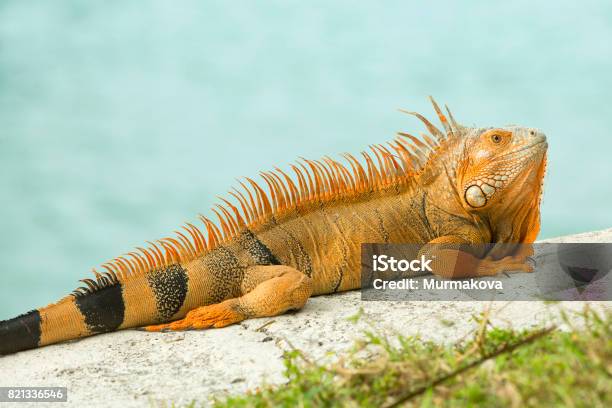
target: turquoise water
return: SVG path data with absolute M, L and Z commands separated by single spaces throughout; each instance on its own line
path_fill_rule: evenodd
M 549 167 L 543 205 L 543 237 L 611 227 L 611 134 L 612 4 L 606 1 L 566 2 L 515 1 L 492 5 L 490 1 L 386 2 L 383 8 L 376 2 L 242 2 L 30 1 L 4 0 L 0 5 L 0 229 L 0 320 L 57 299 L 75 288 L 77 280 L 88 275 L 91 268 L 148 240 L 164 236 L 200 212 L 207 215 L 216 195 L 235 185 L 234 178 L 289 163 L 299 156 L 314 158 L 327 154 L 358 151 L 371 143 L 388 141 L 397 130 L 421 130 L 419 122 L 396 111 L 400 107 L 432 114 L 425 97 L 430 94 L 450 106 L 464 124 L 499 125 L 513 123 L 542 128 L 550 138 Z

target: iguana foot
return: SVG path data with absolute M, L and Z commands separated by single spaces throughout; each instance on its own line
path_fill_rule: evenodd
M 144 327 L 146 331 L 156 332 L 163 331 L 179 331 L 192 329 L 196 330 L 214 327 L 218 328 L 227 326 L 241 321 L 247 318 L 242 314 L 234 309 L 236 304 L 234 298 L 220 303 L 199 307 L 188 312 L 185 318 L 169 323 Z
M 494 260 L 484 259 L 479 262 L 475 276 L 493 276 L 503 272 L 525 272 L 530 273 L 535 270 L 525 257 L 508 256 L 499 260 Z
M 515 254 L 495 260 L 491 257 L 479 258 L 468 252 L 461 250 L 461 245 L 470 245 L 468 241 L 459 237 L 451 236 L 443 236 L 433 240 L 419 251 L 419 255 L 423 255 L 432 260 L 431 265 L 434 274 L 447 279 L 462 279 L 474 277 L 489 276 L 493 276 L 503 272 L 533 272 L 534 269 L 530 261 L 533 251 L 530 245 L 523 244 Z

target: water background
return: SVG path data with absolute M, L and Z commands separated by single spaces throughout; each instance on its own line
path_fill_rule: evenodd
M 348 151 L 356 154 L 369 144 L 389 141 L 397 130 L 416 131 L 423 129 L 417 121 L 396 111 L 401 107 L 434 115 L 425 97 L 430 94 L 450 106 L 461 123 L 488 126 L 514 123 L 541 128 L 549 137 L 549 164 L 543 206 L 542 238 L 611 227 L 611 175 L 612 3 L 608 1 L 417 2 L 406 1 L 370 2 L 224 1 L 43 1 L 3 0 L 0 11 L 0 320 L 48 303 L 70 292 L 91 268 L 148 240 L 165 236 L 185 221 L 193 221 L 199 211 L 207 216 L 217 194 L 224 194 L 239 176 L 252 175 L 276 165 L 285 166 L 299 156 L 311 158 Z

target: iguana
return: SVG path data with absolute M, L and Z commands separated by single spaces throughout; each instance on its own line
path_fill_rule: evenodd
M 144 327 L 150 331 L 196 329 L 227 326 L 249 318 L 279 315 L 289 310 L 302 308 L 310 296 L 360 288 L 360 244 L 364 242 L 443 244 L 513 243 L 534 242 L 540 227 L 540 202 L 546 163 L 547 142 L 544 134 L 534 129 L 515 126 L 488 128 L 467 127 L 458 124 L 447 107 L 445 114 L 430 97 L 444 132 L 418 113 L 408 112 L 422 121 L 428 131 L 419 137 L 400 132 L 394 142 L 370 147 L 370 153 L 362 152 L 362 161 L 349 154 L 344 155 L 347 165 L 327 157 L 320 160 L 301 159 L 291 166 L 293 178 L 279 168 L 261 174 L 268 191 L 249 177 L 240 182 L 242 190 L 234 189 L 229 193 L 236 201 L 223 200 L 213 210 L 219 218 L 218 224 L 202 216 L 206 234 L 189 222 L 173 237 L 161 239 L 102 265 L 82 286 L 56 303 L 0 323 L 0 355 L 120 329 Z M 438 248 L 435 258 L 441 262 L 461 259 L 453 277 L 493 275 L 503 270 L 531 270 L 518 253 L 500 259 L 485 254 L 481 257 L 445 246 Z

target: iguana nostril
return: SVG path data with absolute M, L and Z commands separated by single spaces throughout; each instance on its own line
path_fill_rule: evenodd
M 530 130 L 529 132 L 530 136 L 534 136 L 535 135 L 535 131 L 534 130 Z

